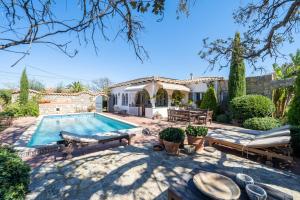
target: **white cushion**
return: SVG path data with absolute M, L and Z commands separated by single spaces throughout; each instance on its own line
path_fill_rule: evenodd
M 214 138 L 214 139 L 228 142 L 237 144 L 244 145 L 248 144 L 253 139 L 246 134 L 242 134 L 232 131 L 219 130 L 215 130 L 213 131 L 208 132 L 207 137 L 209 137 Z
M 281 136 L 279 137 L 273 137 L 257 139 L 253 140 L 244 146 L 250 147 L 259 148 L 275 147 L 274 146 L 289 144 L 291 136 Z
M 265 138 L 273 137 L 286 136 L 290 136 L 290 130 L 288 129 L 283 129 L 280 127 L 277 129 L 272 129 L 268 131 L 266 131 L 261 134 L 257 136 L 256 135 L 256 139 Z

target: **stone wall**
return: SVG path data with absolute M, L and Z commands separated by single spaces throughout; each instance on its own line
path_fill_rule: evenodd
M 94 111 L 96 108 L 96 98 L 104 96 L 101 92 L 96 94 L 88 92 L 72 93 L 41 93 L 34 91 L 30 91 L 30 98 L 34 96 L 39 96 L 39 107 L 40 115 L 53 114 L 64 114 L 82 112 L 87 112 Z M 13 102 L 17 100 L 19 95 L 19 92 L 14 92 L 12 96 L 12 100 Z
M 259 76 L 247 77 L 246 80 L 246 86 L 247 94 L 258 94 L 266 96 L 270 98 L 272 98 L 272 88 L 271 84 L 274 78 L 272 73 L 267 75 Z
M 249 77 L 246 78 L 246 93 L 249 94 L 258 94 L 266 96 L 270 98 L 272 98 L 272 88 L 274 88 L 274 83 L 276 86 L 276 81 L 272 80 L 274 79 L 273 74 L 270 74 L 266 75 Z M 220 89 L 222 94 L 222 98 L 221 102 L 226 102 L 228 99 L 228 80 L 223 80 L 220 85 Z

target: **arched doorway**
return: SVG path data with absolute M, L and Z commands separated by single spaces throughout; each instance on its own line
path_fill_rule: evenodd
M 168 105 L 168 94 L 166 90 L 162 88 L 161 88 L 157 91 L 156 96 L 156 101 L 155 106 L 158 107 L 167 107 Z
M 145 116 L 145 109 L 146 107 L 150 107 L 151 106 L 150 97 L 149 93 L 145 90 L 143 90 L 136 93 L 135 103 L 138 108 L 139 106 L 138 115 L 141 116 Z

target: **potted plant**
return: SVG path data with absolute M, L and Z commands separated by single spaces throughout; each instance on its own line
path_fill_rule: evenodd
M 186 129 L 185 131 L 187 135 L 188 143 L 190 145 L 195 145 L 196 148 L 194 149 L 197 151 L 202 151 L 204 148 L 204 138 L 207 134 L 208 130 L 208 128 L 203 126 L 193 126 L 189 125 Z
M 164 145 L 163 141 L 164 131 L 161 131 L 159 134 L 159 143 L 161 146 L 165 146 Z
M 178 155 L 179 151 L 179 147 L 182 142 L 184 141 L 185 135 L 183 130 L 179 128 L 174 128 L 170 127 L 168 128 L 167 128 L 162 131 L 161 130 L 160 136 L 163 140 L 164 145 L 167 152 L 168 153 L 172 155 Z

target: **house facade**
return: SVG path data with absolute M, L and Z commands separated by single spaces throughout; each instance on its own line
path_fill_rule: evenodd
M 219 101 L 222 101 L 224 95 L 223 90 L 224 81 L 223 77 L 203 77 L 193 78 L 186 80 L 181 80 L 162 77 L 153 76 L 151 77 L 145 77 L 116 84 L 110 87 L 111 92 L 109 100 L 109 110 L 113 112 L 124 111 L 130 115 L 141 116 L 149 118 L 152 118 L 158 115 L 164 118 L 167 117 L 167 112 L 168 108 L 176 107 L 179 105 L 174 102 L 174 93 L 180 93 L 183 97 L 180 103 L 182 105 L 189 105 L 195 107 L 200 103 L 209 85 L 212 85 L 215 89 Z

